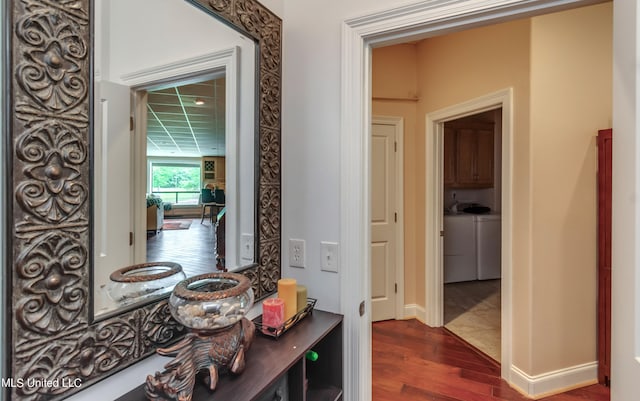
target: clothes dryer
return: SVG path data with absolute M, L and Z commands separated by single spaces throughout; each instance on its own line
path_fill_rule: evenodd
M 501 278 L 501 215 L 475 215 L 475 233 L 477 258 L 476 263 L 478 280 L 496 279 Z

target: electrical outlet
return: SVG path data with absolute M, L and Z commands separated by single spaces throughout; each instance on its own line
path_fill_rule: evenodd
M 305 268 L 305 241 L 301 239 L 289 239 L 289 265 L 292 267 L 296 267 Z
M 241 235 L 241 259 L 248 261 L 253 261 L 255 257 L 254 246 L 254 238 L 252 234 L 245 234 L 247 233 Z
M 338 243 L 332 242 L 321 242 L 321 270 L 331 272 L 338 272 Z

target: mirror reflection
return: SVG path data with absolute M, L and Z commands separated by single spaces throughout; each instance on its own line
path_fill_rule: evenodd
M 96 0 L 94 155 L 94 314 L 99 317 L 168 293 L 172 285 L 140 287 L 145 275 L 120 272 L 139 265 L 138 272 L 152 271 L 157 274 L 157 265 L 150 270 L 148 265 L 160 262 L 178 263 L 186 277 L 226 269 L 232 271 L 255 262 L 254 240 L 255 236 L 255 43 L 192 5 L 180 0 Z M 135 285 L 114 285 L 114 276 L 135 277 Z M 171 17 L 179 13 L 185 17 L 177 21 Z M 145 15 L 145 24 L 141 27 L 139 15 Z M 130 288 L 132 292 L 123 296 L 123 288 Z M 119 288 L 115 295 L 109 288 Z
M 145 195 L 146 215 L 146 263 L 180 259 L 188 276 L 211 272 L 214 265 L 219 271 L 225 269 L 225 241 L 218 241 L 224 234 L 223 228 L 226 221 L 225 128 L 225 78 L 223 74 L 212 79 L 147 91 L 146 136 L 146 191 Z

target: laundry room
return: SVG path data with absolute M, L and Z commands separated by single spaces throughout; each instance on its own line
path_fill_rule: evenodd
M 501 329 L 500 283 L 501 279 L 501 136 L 502 110 L 498 108 L 444 122 L 443 195 L 443 238 L 444 320 L 446 328 L 494 360 L 500 363 Z

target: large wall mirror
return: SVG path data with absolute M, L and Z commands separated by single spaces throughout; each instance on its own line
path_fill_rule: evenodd
M 178 262 L 187 277 L 220 269 L 235 271 L 255 263 L 256 198 L 255 193 L 255 76 L 256 45 L 253 39 L 218 21 L 185 1 L 165 0 L 95 0 L 94 93 L 94 219 L 94 310 L 96 317 L 105 316 L 167 293 L 171 288 L 166 286 L 156 291 L 153 286 L 143 289 L 109 279 L 115 269 L 142 264 L 142 272 L 156 262 Z M 144 29 L 140 29 L 139 15 L 145 15 Z M 216 218 L 220 212 L 224 213 L 224 226 Z
M 62 399 L 131 364 L 180 337 L 184 329 L 172 320 L 163 297 L 120 302 L 107 294 L 111 272 L 124 266 L 162 260 L 181 264 L 187 275 L 215 270 L 212 237 L 218 216 L 225 216 L 225 267 L 249 276 L 258 299 L 274 292 L 280 273 L 280 153 L 281 20 L 255 0 L 67 0 L 55 3 L 20 0 L 6 1 L 8 57 L 4 76 L 6 105 L 5 199 L 8 221 L 4 278 L 12 311 L 5 313 L 4 332 L 7 337 L 5 377 L 83 384 L 79 387 L 14 386 L 3 389 L 12 400 Z M 164 233 L 158 219 L 170 220 L 189 220 L 203 233 L 204 245 L 178 236 L 180 229 Z M 205 209 L 207 216 L 202 219 L 203 189 L 224 190 L 224 207 Z M 150 229 L 147 204 L 161 205 L 162 212 Z M 201 248 L 182 248 L 185 243 Z

